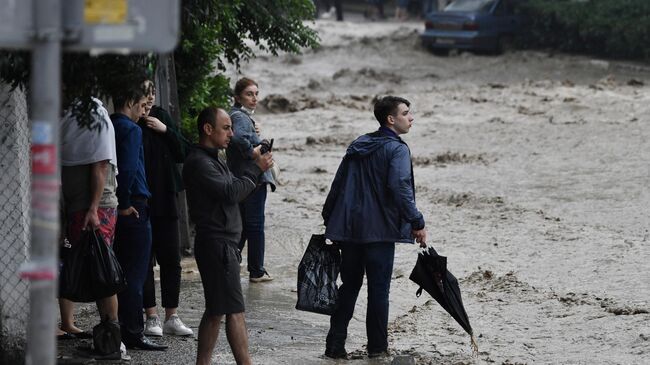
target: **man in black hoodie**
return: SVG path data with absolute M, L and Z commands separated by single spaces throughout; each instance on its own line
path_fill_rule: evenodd
M 183 180 L 186 187 L 190 217 L 196 226 L 195 249 L 195 256 L 204 289 L 206 308 L 199 327 L 197 355 L 197 364 L 209 364 L 217 338 L 221 321 L 225 315 L 227 338 L 237 364 L 251 364 L 244 313 L 244 303 L 240 280 L 240 267 L 241 257 L 237 246 L 242 232 L 242 223 L 238 204 L 246 198 L 256 187 L 261 174 L 273 166 L 272 154 L 269 152 L 246 164 L 241 177 L 237 178 L 230 172 L 225 161 L 220 159 L 219 151 L 227 147 L 233 134 L 231 119 L 224 110 L 210 107 L 203 110 L 197 120 L 199 143 L 189 153 L 183 168 Z

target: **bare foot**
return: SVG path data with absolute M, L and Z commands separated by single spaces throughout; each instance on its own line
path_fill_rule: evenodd
M 74 325 L 70 327 L 61 327 L 60 330 L 64 331 L 71 334 L 75 334 L 79 333 L 84 332 L 84 331 Z

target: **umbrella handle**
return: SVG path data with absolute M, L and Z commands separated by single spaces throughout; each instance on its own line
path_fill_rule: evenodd
M 475 335 L 471 335 L 471 341 L 472 353 L 474 357 L 478 357 L 479 353 L 479 350 Z

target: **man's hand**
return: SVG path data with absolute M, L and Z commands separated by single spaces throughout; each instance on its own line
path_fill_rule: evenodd
M 419 230 L 412 230 L 412 233 L 416 241 L 416 242 L 420 244 L 420 247 L 425 248 L 426 246 L 426 239 L 427 233 L 425 228 L 423 228 Z
M 266 171 L 272 167 L 274 162 L 272 156 L 272 154 L 273 153 L 269 152 L 267 153 L 259 156 L 255 161 L 258 166 L 262 171 Z
M 124 216 L 128 216 L 134 214 L 136 218 L 139 218 L 139 214 L 137 210 L 132 206 L 126 209 L 119 209 L 118 211 L 118 215 Z
M 100 224 L 97 211 L 97 208 L 90 208 L 87 212 L 84 217 L 82 228 L 84 230 L 85 230 L 89 228 L 95 230 Z
M 252 152 L 251 159 L 256 160 L 261 156 L 261 145 L 256 146 L 258 147 L 253 148 Z
M 151 116 L 147 116 L 146 118 L 145 116 L 146 125 L 149 129 L 150 128 L 155 131 L 161 133 L 165 133 L 167 129 L 167 126 L 157 118 Z

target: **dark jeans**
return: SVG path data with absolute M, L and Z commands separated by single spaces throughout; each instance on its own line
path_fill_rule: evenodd
M 152 232 L 152 253 L 147 277 L 143 288 L 144 292 L 143 304 L 144 308 L 156 307 L 156 302 L 153 267 L 156 261 L 160 267 L 161 300 L 163 308 L 177 308 L 179 304 L 179 299 L 181 276 L 181 264 L 180 241 L 178 222 L 178 218 L 152 216 L 150 220 Z
M 265 214 L 265 203 L 267 195 L 267 185 L 264 184 L 259 187 L 243 202 L 239 205 L 241 213 L 243 226 L 242 235 L 238 246 L 241 253 L 246 242 L 248 242 L 247 264 L 250 277 L 261 277 L 266 272 L 264 268 L 265 238 L 264 232 Z
M 146 202 L 133 201 L 133 206 L 139 213 L 139 219 L 135 215 L 123 216 L 118 215 L 114 243 L 114 251 L 126 277 L 127 283 L 127 288 L 118 294 L 118 313 L 121 329 L 123 342 L 132 342 L 142 337 L 144 325 L 142 312 L 143 304 L 143 285 L 146 278 L 151 252 L 151 227 L 149 217 L 149 209 Z
M 339 289 L 339 303 L 337 309 L 330 319 L 330 328 L 326 341 L 327 349 L 340 350 L 344 348 L 348 325 L 353 315 L 354 309 L 359 292 L 363 282 L 364 272 L 367 276 L 368 294 L 368 300 L 366 318 L 366 328 L 368 341 L 367 348 L 369 353 L 375 353 L 386 351 L 388 346 L 387 335 L 390 281 L 393 267 L 395 244 L 391 242 L 365 243 L 348 243 L 342 242 L 341 247 L 342 260 L 340 275 L 343 283 Z

